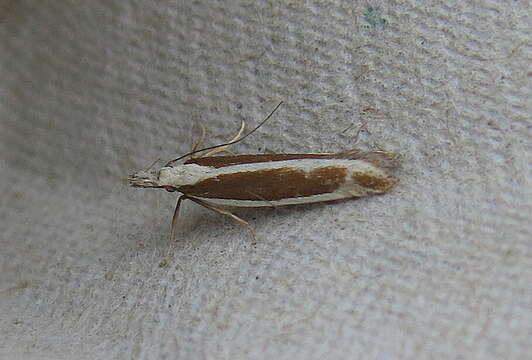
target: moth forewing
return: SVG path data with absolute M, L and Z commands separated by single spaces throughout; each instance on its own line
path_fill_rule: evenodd
M 158 170 L 147 170 L 136 172 L 129 177 L 129 182 L 132 187 L 161 188 L 171 192 L 176 191 L 182 193 L 177 202 L 172 222 L 171 237 L 173 239 L 180 206 L 183 200 L 188 199 L 211 210 L 227 216 L 248 226 L 254 235 L 253 231 L 247 222 L 221 207 L 256 207 L 293 205 L 353 198 L 385 193 L 398 181 L 388 173 L 398 165 L 398 154 L 381 151 L 365 151 L 354 149 L 345 152 L 333 154 L 257 154 L 226 156 L 208 156 L 226 150 L 228 146 L 241 141 L 253 133 L 268 120 L 282 103 L 281 101 L 270 114 L 252 130 L 242 137 L 243 125 L 236 137 L 226 143 L 197 150 L 195 145 L 193 151 L 169 162 Z M 183 164 L 176 165 L 177 161 L 200 152 L 210 150 L 207 156 L 191 158 Z
M 173 219 L 172 233 L 175 226 L 180 202 L 185 199 L 189 199 L 205 207 L 231 217 L 244 224 L 248 223 L 219 207 L 271 207 L 329 201 L 354 198 L 385 193 L 398 181 L 390 175 L 390 170 L 397 166 L 398 156 L 392 153 L 380 151 L 367 152 L 356 149 L 338 154 L 285 154 L 218 156 L 195 158 L 187 161 L 183 164 L 166 166 L 154 172 L 137 172 L 130 177 L 130 185 L 138 187 L 154 187 L 182 193 Z
M 216 168 L 208 167 L 210 174 L 202 178 L 198 177 L 196 182 L 176 186 L 176 190 L 185 194 L 216 204 L 239 207 L 250 207 L 277 206 L 308 203 L 358 197 L 382 193 L 388 190 L 395 182 L 383 169 L 363 160 L 356 160 L 327 157 L 315 158 L 308 158 L 305 153 L 298 158 L 297 154 L 292 154 L 290 160 L 280 160 L 235 164 Z

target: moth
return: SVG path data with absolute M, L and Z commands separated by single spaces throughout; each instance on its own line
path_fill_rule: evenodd
M 165 189 L 170 192 L 180 192 L 172 220 L 170 236 L 174 239 L 180 206 L 183 200 L 190 200 L 208 209 L 227 216 L 249 227 L 254 237 L 254 232 L 249 223 L 230 212 L 227 208 L 242 207 L 272 207 L 330 201 L 354 198 L 385 193 L 398 182 L 390 173 L 398 164 L 398 155 L 390 152 L 382 151 L 364 151 L 356 149 L 338 153 L 320 154 L 260 154 L 212 156 L 218 152 L 226 151 L 228 146 L 240 141 L 250 135 L 269 119 L 282 103 L 282 101 L 258 126 L 241 138 L 243 125 L 235 138 L 227 143 L 196 150 L 170 161 L 160 169 L 139 171 L 129 177 L 129 184 L 134 187 Z M 185 157 L 208 150 L 212 151 L 200 157 L 193 157 L 181 164 L 175 163 Z

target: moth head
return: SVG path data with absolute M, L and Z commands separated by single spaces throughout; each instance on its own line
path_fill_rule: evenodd
M 141 170 L 134 173 L 128 177 L 129 184 L 133 187 L 141 187 L 145 188 L 154 187 L 159 187 L 158 172 Z
M 155 171 L 151 171 L 141 170 L 129 176 L 128 180 L 130 185 L 134 187 L 155 188 L 163 188 L 169 191 L 176 191 L 180 186 L 193 184 L 201 180 L 209 174 L 209 169 L 195 164 L 185 164 L 183 165 L 167 166 Z

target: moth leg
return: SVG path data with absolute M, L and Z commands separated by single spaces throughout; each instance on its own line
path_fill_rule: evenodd
M 270 204 L 270 207 L 275 208 L 279 207 L 272 202 L 259 195 L 252 192 L 248 191 L 249 194 L 255 197 L 259 200 L 264 201 Z
M 228 149 L 230 145 L 226 145 L 212 150 L 208 152 L 204 155 L 201 157 L 206 157 L 213 156 L 213 155 L 224 151 L 228 151 Z M 229 140 L 228 143 L 231 143 L 236 141 L 240 139 L 245 129 L 245 122 L 242 120 L 240 129 L 233 139 Z
M 235 155 L 237 154 L 232 151 L 228 149 L 222 149 L 220 152 L 220 153 L 225 152 L 226 152 L 231 155 L 233 156 L 237 156 Z
M 363 122 L 362 122 L 360 126 L 358 128 L 356 133 L 354 137 L 354 144 L 356 144 L 358 142 L 361 132 L 364 131 L 371 135 L 371 133 L 368 129 L 367 126 L 368 122 L 367 120 Z M 353 124 L 351 125 L 342 131 L 342 133 L 345 133 L 350 130 L 356 125 Z
M 182 201 L 188 198 L 186 195 L 183 195 L 178 198 L 173 216 L 172 218 L 170 236 L 170 241 L 173 241 L 175 238 L 175 231 L 179 215 L 180 206 Z
M 205 139 L 206 134 L 206 130 L 204 125 L 200 123 L 199 122 L 199 126 L 201 127 L 201 135 L 199 139 L 197 140 L 192 148 L 191 152 L 193 152 L 203 147 L 203 143 Z M 190 158 L 192 158 L 192 159 L 197 157 L 199 156 L 191 155 Z
M 359 139 L 359 137 L 362 131 L 366 131 L 370 136 L 371 134 L 367 127 L 368 122 L 367 120 L 363 122 L 358 129 L 355 135 L 354 141 L 355 145 L 358 141 Z
M 209 203 L 199 199 L 191 197 L 185 197 L 188 199 L 208 209 L 218 213 L 229 217 L 243 225 L 247 227 L 250 232 L 252 236 L 254 241 L 256 241 L 255 231 L 254 230 L 252 226 L 246 221 L 228 211 L 218 208 Z M 185 196 L 184 194 L 182 197 Z

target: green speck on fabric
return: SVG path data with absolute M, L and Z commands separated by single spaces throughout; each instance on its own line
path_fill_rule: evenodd
M 382 12 L 380 8 L 378 8 L 368 7 L 364 15 L 365 20 L 368 22 L 373 29 L 377 29 L 378 28 L 382 29 L 386 26 L 387 20 L 382 17 Z

